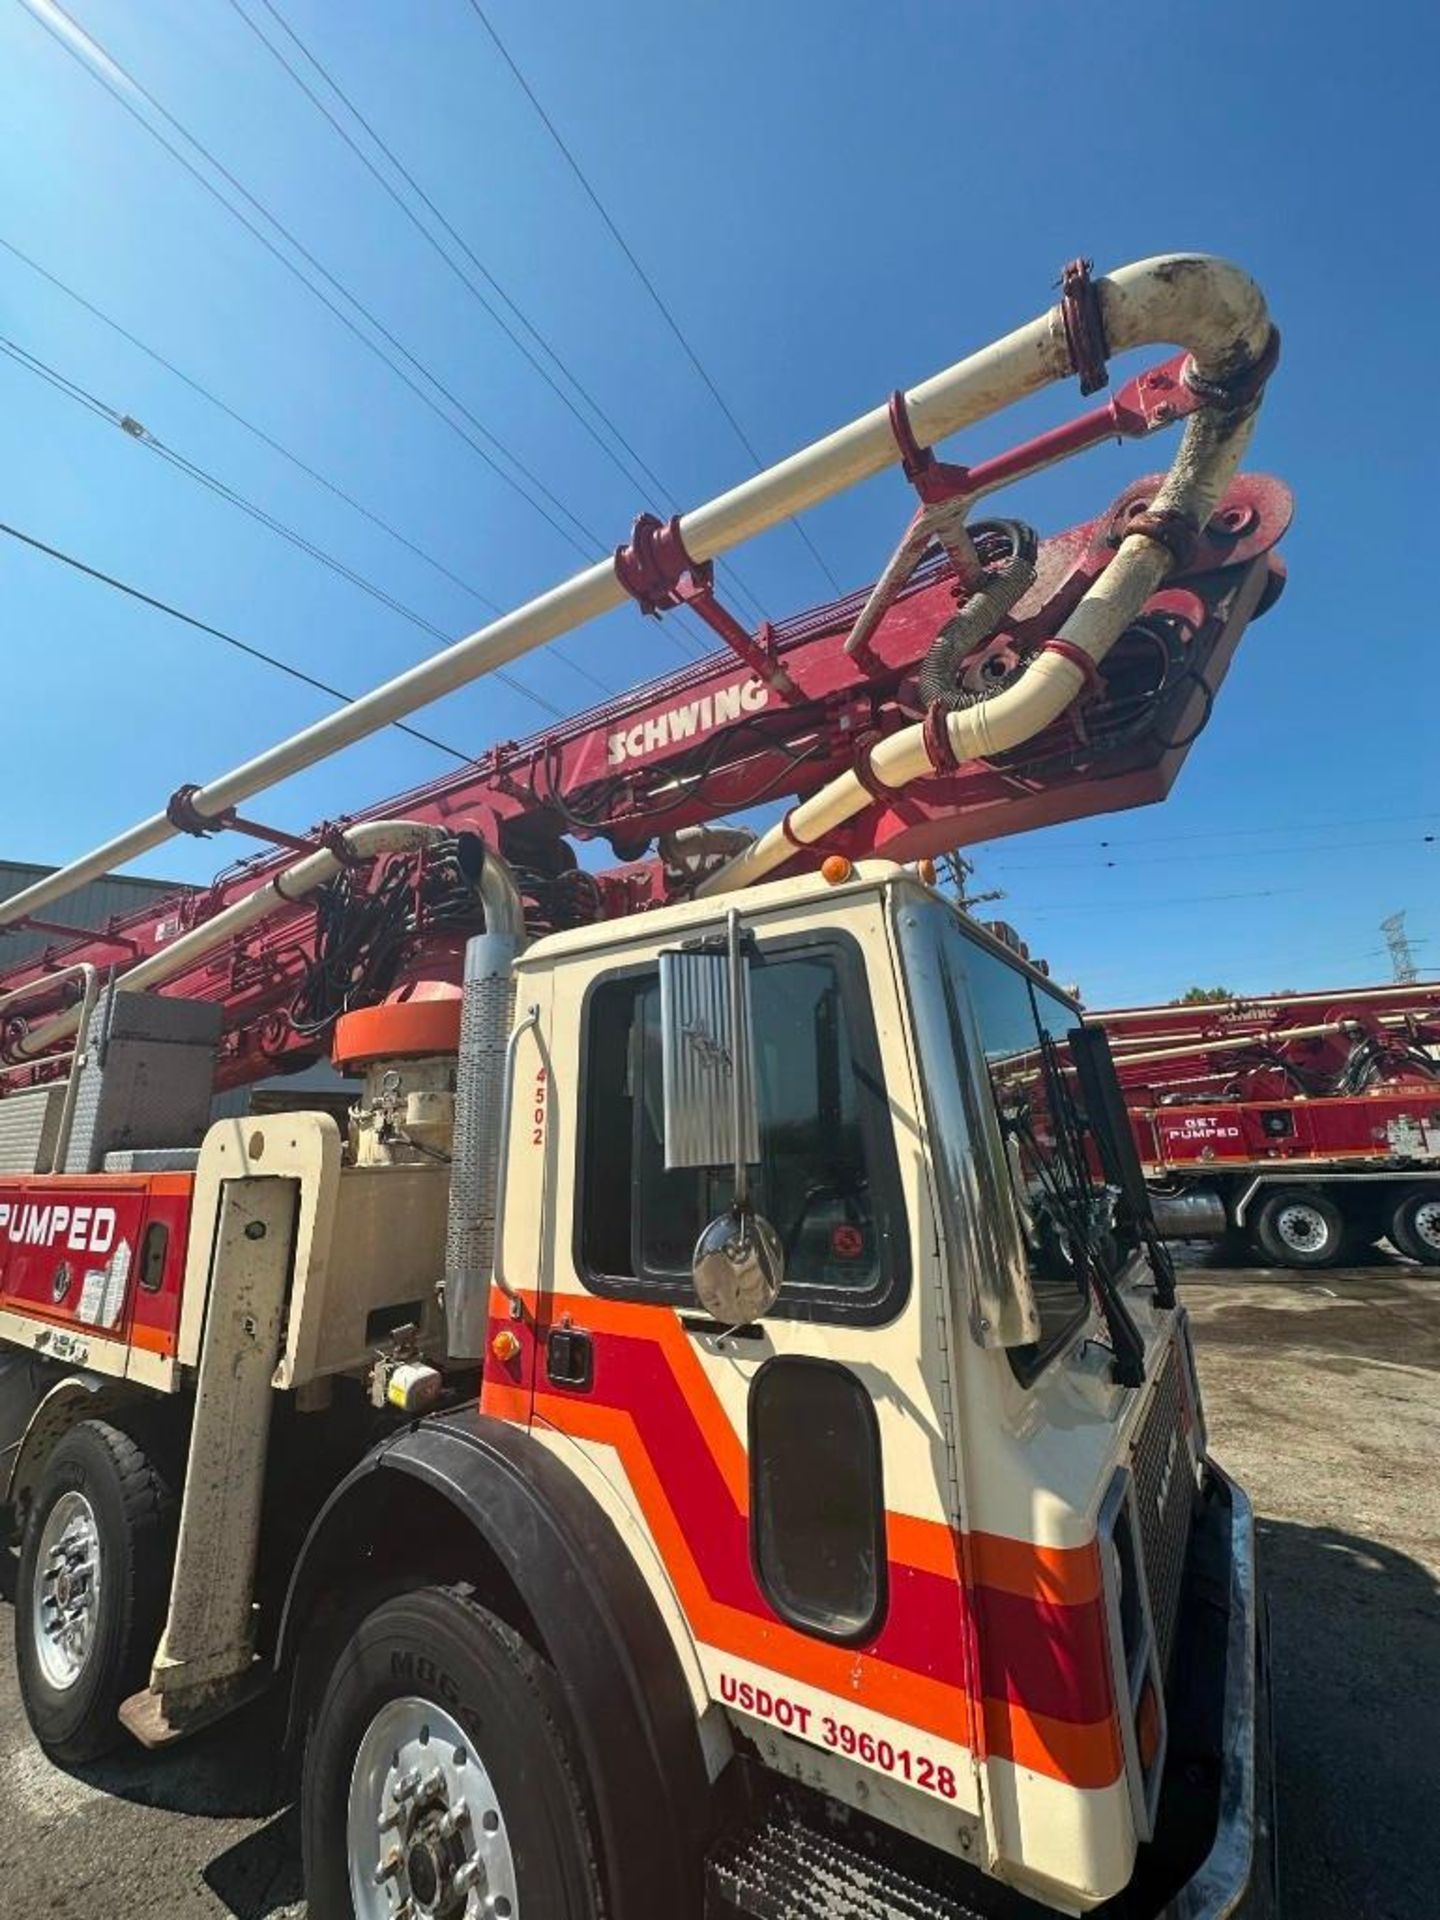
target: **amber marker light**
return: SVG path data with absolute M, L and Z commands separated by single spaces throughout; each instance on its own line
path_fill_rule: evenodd
M 833 854 L 824 859 L 820 870 L 823 878 L 828 884 L 838 885 L 847 881 L 853 876 L 854 870 L 852 862 L 843 855 Z

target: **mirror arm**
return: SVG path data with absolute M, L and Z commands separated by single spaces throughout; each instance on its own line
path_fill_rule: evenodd
M 749 1171 L 745 1156 L 745 1118 L 748 1094 L 749 1036 L 744 1024 L 744 982 L 741 940 L 741 917 L 738 907 L 732 906 L 727 909 L 727 945 L 732 1059 L 731 1084 L 734 1167 L 733 1210 L 742 1221 L 749 1211 Z

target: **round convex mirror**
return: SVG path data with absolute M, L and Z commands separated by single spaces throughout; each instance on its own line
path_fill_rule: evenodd
M 784 1278 L 784 1255 L 779 1236 L 769 1222 L 757 1214 L 732 1210 L 713 1219 L 698 1238 L 692 1261 L 693 1282 L 698 1302 L 713 1319 L 727 1326 L 747 1325 L 764 1316 L 774 1305 Z

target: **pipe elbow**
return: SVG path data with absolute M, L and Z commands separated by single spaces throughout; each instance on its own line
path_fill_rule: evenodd
M 1081 668 L 1056 654 L 1042 654 L 1030 662 L 1019 682 L 973 707 L 950 713 L 947 724 L 952 751 L 960 762 L 989 757 L 1020 746 L 1062 716 L 1086 683 Z
M 1190 353 L 1197 373 L 1207 381 L 1231 381 L 1259 361 L 1271 340 L 1272 324 L 1264 295 L 1247 272 L 1223 258 L 1201 254 L 1170 254 L 1132 263 L 1098 279 L 1096 286 L 1111 354 L 1131 348 L 1166 343 L 1184 347 Z
M 517 949 L 524 946 L 526 930 L 522 900 L 514 872 L 506 860 L 487 844 L 476 886 L 483 906 L 486 933 L 514 941 Z

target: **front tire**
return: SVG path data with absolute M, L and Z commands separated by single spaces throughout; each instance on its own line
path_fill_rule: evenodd
M 1320 1269 L 1340 1264 L 1350 1243 L 1343 1214 L 1331 1197 L 1318 1190 L 1282 1187 L 1266 1195 L 1256 1211 L 1253 1230 L 1260 1251 L 1269 1265 L 1301 1269 Z
M 521 1636 L 478 1603 L 467 1586 L 421 1588 L 386 1600 L 366 1616 L 345 1643 L 325 1683 L 304 1754 L 300 1825 L 311 1920 L 389 1920 L 407 1901 L 417 1913 L 483 1914 L 492 1920 L 597 1920 L 602 1910 L 594 1846 L 580 1767 L 555 1673 Z
M 1413 1188 L 1398 1195 L 1392 1204 L 1386 1228 L 1387 1236 L 1401 1253 L 1425 1266 L 1440 1267 L 1440 1183 Z
M 173 1551 L 175 1503 L 166 1475 L 131 1435 L 103 1420 L 85 1420 L 76 1425 L 57 1445 L 44 1471 L 25 1529 L 17 1582 L 15 1616 L 17 1670 L 27 1718 L 42 1747 L 54 1760 L 71 1765 L 96 1759 L 124 1737 L 117 1713 L 123 1699 L 145 1685 L 164 1621 Z

